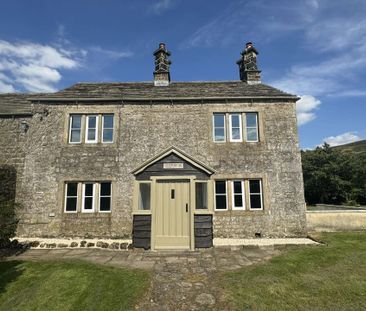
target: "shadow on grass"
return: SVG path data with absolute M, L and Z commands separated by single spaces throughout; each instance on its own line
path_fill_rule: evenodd
M 0 295 L 4 293 L 6 289 L 7 285 L 17 280 L 18 277 L 23 273 L 23 269 L 21 266 L 22 262 L 20 261 L 0 261 Z
M 4 262 L 8 257 L 21 255 L 22 254 L 27 251 L 31 247 L 28 245 L 20 245 L 16 244 L 18 245 L 10 245 L 9 247 L 5 248 L 0 248 L 0 264 L 3 260 Z

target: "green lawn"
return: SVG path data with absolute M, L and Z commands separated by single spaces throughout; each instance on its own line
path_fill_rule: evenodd
M 48 261 L 30 262 L 10 261 L 8 262 L 0 262 L 0 310 L 20 310 L 24 311 L 33 310 L 132 310 L 137 301 L 143 296 L 149 285 L 150 275 L 145 271 L 123 269 L 101 266 L 79 261 Z
M 319 237 L 327 244 L 320 246 L 304 246 L 290 250 L 280 256 L 273 258 L 269 263 L 243 268 L 223 275 L 220 279 L 224 292 L 236 310 L 366 310 L 366 232 L 362 233 L 331 233 L 323 234 Z

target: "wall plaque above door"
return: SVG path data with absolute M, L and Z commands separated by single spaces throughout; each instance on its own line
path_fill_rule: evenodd
M 166 162 L 167 163 L 163 163 L 163 169 L 182 169 L 184 168 L 184 164 L 182 163 Z

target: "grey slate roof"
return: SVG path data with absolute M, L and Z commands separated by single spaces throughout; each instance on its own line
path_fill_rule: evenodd
M 4 116 L 21 115 L 32 115 L 31 106 L 32 102 L 27 99 L 31 96 L 28 94 L 6 93 L 8 94 L 0 94 L 0 115 Z
M 261 84 L 248 85 L 247 83 L 239 81 L 227 81 L 223 82 L 173 82 L 168 86 L 154 86 L 153 82 L 119 83 L 78 83 L 70 87 L 55 93 L 49 94 L 45 94 L 36 100 L 61 99 L 96 99 L 100 98 L 134 100 L 159 100 L 180 99 L 227 98 L 256 98 L 260 97 L 267 98 L 281 98 L 296 99 L 296 96 L 289 94 L 267 85 Z
M 173 82 L 168 86 L 157 87 L 151 82 L 134 82 L 112 83 L 78 83 L 70 87 L 55 93 L 31 94 L 0 94 L 0 116 L 17 115 L 31 115 L 31 105 L 33 101 L 51 101 L 55 102 L 60 101 L 117 100 L 142 100 L 146 101 L 155 100 L 220 99 L 259 98 L 272 99 L 280 99 L 297 100 L 297 97 L 267 85 L 263 84 L 258 84 L 250 85 L 244 82 L 238 81 L 226 81 L 222 82 Z

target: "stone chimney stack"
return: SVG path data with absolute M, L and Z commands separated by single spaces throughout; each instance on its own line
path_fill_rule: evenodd
M 164 43 L 160 43 L 158 48 L 153 54 L 155 57 L 154 85 L 157 86 L 168 86 L 170 82 L 170 74 L 169 70 L 171 62 L 168 57 L 172 54 L 166 49 L 166 47 Z
M 260 75 L 261 71 L 259 69 L 258 71 L 257 62 L 257 57 L 258 53 L 257 51 L 253 46 L 252 42 L 247 42 L 246 45 L 245 49 L 241 53 L 242 57 L 237 61 L 238 66 L 239 64 L 240 80 L 247 83 L 248 84 L 257 84 L 261 83 L 260 79 Z

